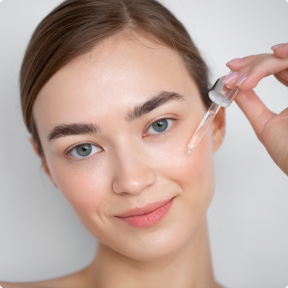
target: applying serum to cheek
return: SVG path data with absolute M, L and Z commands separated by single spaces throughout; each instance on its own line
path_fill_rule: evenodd
M 229 107 L 234 99 L 238 90 L 239 89 L 229 89 L 222 81 L 225 75 L 217 80 L 213 86 L 208 94 L 211 101 L 213 101 L 211 106 L 189 142 L 184 152 L 188 156 L 195 150 L 208 129 L 214 118 L 221 107 Z M 233 72 L 231 70 L 228 75 Z

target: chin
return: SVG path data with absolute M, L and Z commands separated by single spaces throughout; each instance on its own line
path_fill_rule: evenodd
M 173 231 L 157 231 L 160 233 L 154 232 L 153 235 L 143 235 L 143 237 L 138 237 L 132 241 L 128 241 L 125 243 L 119 243 L 114 247 L 109 247 L 126 257 L 136 260 L 143 261 L 147 261 L 167 256 L 176 252 L 184 245 L 186 241 L 185 237 L 176 237 Z
M 114 233 L 113 242 L 108 243 L 102 242 L 105 245 L 116 251 L 122 255 L 135 260 L 143 261 L 156 260 L 154 259 L 165 257 L 177 252 L 189 243 L 191 239 L 193 243 L 193 237 L 206 215 L 206 206 L 210 204 L 208 202 L 207 205 L 202 205 L 202 208 L 195 211 L 191 210 L 188 206 L 184 207 L 180 205 L 175 205 L 165 219 L 156 225 L 148 228 L 149 229 L 135 229 L 128 226 L 125 231 L 118 229 Z

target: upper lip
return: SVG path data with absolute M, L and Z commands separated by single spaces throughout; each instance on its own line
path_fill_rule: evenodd
M 174 197 L 173 198 L 166 200 L 152 203 L 148 204 L 145 206 L 141 208 L 135 208 L 127 211 L 121 214 L 116 216 L 117 217 L 123 217 L 136 216 L 146 214 L 151 212 L 162 206 L 163 206 L 173 199 Z

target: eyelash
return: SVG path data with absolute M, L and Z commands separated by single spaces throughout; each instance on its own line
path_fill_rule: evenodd
M 79 144 L 68 150 L 65 154 L 68 157 L 74 159 L 72 160 L 77 162 L 80 161 L 84 161 L 89 159 L 93 157 L 93 156 L 99 154 L 97 153 L 96 153 L 90 156 L 82 158 L 77 158 L 72 156 L 71 153 L 74 149 L 80 146 L 87 144 L 93 145 L 99 147 L 98 145 L 94 145 L 94 144 L 89 142 L 86 142 Z M 169 128 L 169 129 L 159 133 L 152 134 L 151 138 L 152 137 L 156 137 L 163 136 L 171 132 L 171 128 L 173 125 L 177 120 L 178 119 L 172 118 L 162 118 L 155 121 L 150 125 L 149 126 L 146 130 L 147 131 L 148 131 L 150 127 L 154 124 L 163 120 L 172 120 L 173 122 Z M 77 159 L 79 160 L 74 160 Z M 169 124 L 168 125 L 169 127 Z

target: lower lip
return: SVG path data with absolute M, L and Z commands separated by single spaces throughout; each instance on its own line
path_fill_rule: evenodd
M 154 225 L 160 221 L 168 212 L 174 198 L 172 198 L 169 202 L 153 211 L 149 213 L 137 216 L 132 216 L 126 217 L 120 218 L 122 217 L 116 217 L 126 223 L 127 223 L 132 226 L 140 228 L 146 228 Z

